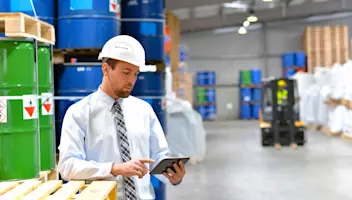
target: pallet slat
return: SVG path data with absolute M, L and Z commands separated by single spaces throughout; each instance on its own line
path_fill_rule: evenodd
M 27 181 L 25 181 L 25 182 L 19 185 L 13 189 L 1 196 L 0 195 L 0 200 L 7 200 L 11 199 L 12 200 L 16 200 L 20 199 L 36 188 L 41 184 L 41 181 L 31 180 Z
M 1 182 L 0 185 L 0 195 L 1 195 L 9 191 L 14 188 L 21 183 L 17 181 L 12 181 L 14 182 Z
M 104 199 L 108 197 L 111 199 L 116 199 L 116 193 L 117 191 L 116 186 L 116 182 L 108 181 L 95 181 L 97 182 L 92 182 L 81 194 L 77 195 L 76 200 L 91 200 Z
M 56 180 L 58 181 L 49 181 L 44 183 L 37 188 L 36 189 L 25 196 L 20 200 L 40 200 L 44 199 L 49 196 L 49 195 L 63 185 L 61 180 Z
M 47 200 L 69 200 L 73 197 L 74 197 L 77 192 L 85 185 L 85 182 L 83 181 L 71 181 L 66 184 L 59 190 L 52 195 L 47 198 Z

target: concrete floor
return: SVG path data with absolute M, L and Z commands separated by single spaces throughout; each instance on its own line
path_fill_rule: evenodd
M 260 137 L 257 121 L 230 121 L 228 122 L 205 122 L 207 133 L 207 157 L 202 163 L 195 165 L 188 165 L 186 177 L 181 185 L 167 188 L 167 200 L 178 200 L 182 199 L 193 200 L 305 200 L 345 200 L 352 199 L 352 143 L 345 142 L 338 138 L 327 137 L 321 132 L 308 131 L 306 135 L 308 141 L 304 147 L 300 147 L 296 150 L 286 147 L 279 152 L 272 148 L 263 148 L 260 144 Z

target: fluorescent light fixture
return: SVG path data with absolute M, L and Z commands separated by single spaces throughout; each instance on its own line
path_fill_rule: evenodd
M 264 2 L 272 2 L 274 0 L 261 0 Z
M 244 21 L 243 23 L 243 27 L 248 27 L 250 24 L 250 22 L 248 21 Z
M 245 27 L 241 27 L 238 31 L 239 34 L 246 34 L 247 32 L 247 31 Z
M 248 8 L 248 4 L 244 3 L 240 1 L 234 1 L 230 3 L 225 3 L 222 5 L 226 8 L 233 8 L 246 9 Z
M 247 21 L 252 22 L 257 22 L 258 20 L 258 16 L 257 18 L 254 14 L 250 14 L 252 15 L 248 16 Z

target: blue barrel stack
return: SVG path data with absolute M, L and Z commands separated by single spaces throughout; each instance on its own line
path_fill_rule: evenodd
M 241 104 L 240 111 L 241 109 L 240 114 L 240 118 L 243 119 L 250 119 L 252 118 L 251 105 L 247 103 L 243 103 L 245 104 Z
M 294 75 L 297 71 L 306 71 L 306 54 L 303 52 L 290 52 L 282 54 L 282 58 L 283 76 L 286 77 L 290 77 Z
M 239 79 L 240 83 L 240 114 L 239 114 L 241 119 L 258 119 L 259 117 L 259 112 L 261 100 L 261 94 L 262 88 L 261 90 L 262 78 L 262 73 L 260 69 L 253 69 L 251 70 L 241 70 Z
M 197 111 L 202 115 L 203 120 L 215 120 L 217 111 L 216 106 L 216 88 L 215 90 L 216 82 L 216 72 L 214 71 L 197 71 L 196 76 L 197 88 L 203 88 L 205 91 L 205 102 L 196 102 L 196 107 Z M 196 92 L 202 91 L 200 90 L 196 90 Z M 199 95 L 201 94 L 196 94 Z
M 102 79 L 101 63 L 86 63 L 82 64 L 78 63 L 70 64 L 72 63 L 66 63 L 61 66 L 55 68 L 55 74 L 57 77 L 55 80 L 55 96 L 59 96 L 63 98 L 63 99 L 55 102 L 55 112 L 57 137 L 57 141 L 60 141 L 62 121 L 67 110 L 76 100 L 86 96 L 96 91 L 101 83 Z M 78 98 L 72 98 L 76 96 Z
M 120 22 L 118 16 L 116 16 L 119 11 L 117 8 L 113 9 L 108 1 L 94 0 L 85 1 L 79 0 L 58 0 L 58 48 L 62 49 L 75 48 L 87 49 L 88 48 L 100 48 L 111 38 L 120 34 Z
M 197 76 L 197 85 L 200 86 L 214 86 L 216 83 L 216 75 L 215 71 L 198 71 L 196 76 Z
M 132 36 L 141 42 L 146 51 L 146 59 L 149 61 L 160 61 L 164 59 L 164 21 L 165 17 L 164 10 L 164 1 L 158 0 L 150 0 L 145 3 L 144 0 L 122 0 L 121 3 L 121 34 L 128 35 Z

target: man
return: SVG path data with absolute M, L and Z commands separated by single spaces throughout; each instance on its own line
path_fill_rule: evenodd
M 282 105 L 282 104 L 286 103 L 288 95 L 288 91 L 285 89 L 286 85 L 286 82 L 283 80 L 279 80 L 278 82 L 277 99 L 277 103 L 278 105 Z
M 162 128 L 151 106 L 146 102 L 130 95 L 136 80 L 139 70 L 145 63 L 145 51 L 141 44 L 135 39 L 129 36 L 120 35 L 109 40 L 104 46 L 98 58 L 103 61 L 102 69 L 103 75 L 102 83 L 97 91 L 71 106 L 67 111 L 63 121 L 60 147 L 60 157 L 58 169 L 64 180 L 118 180 L 118 200 L 145 200 L 156 199 L 150 180 L 149 169 L 166 156 L 169 150 Z M 182 162 L 174 165 L 175 171 L 168 169 L 168 173 L 155 176 L 162 182 L 176 185 L 181 182 L 185 174 L 185 168 Z

